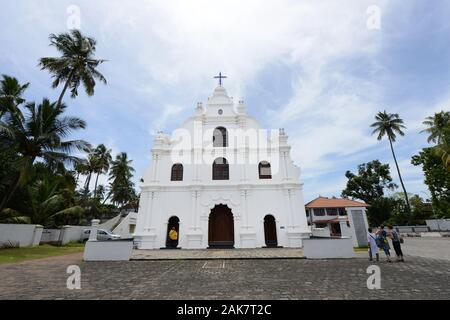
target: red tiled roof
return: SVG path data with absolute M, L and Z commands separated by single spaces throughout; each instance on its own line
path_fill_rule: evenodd
M 369 205 L 363 202 L 355 201 L 354 200 L 337 198 L 336 198 L 319 197 L 306 204 L 305 208 L 334 208 L 357 207 L 369 207 Z

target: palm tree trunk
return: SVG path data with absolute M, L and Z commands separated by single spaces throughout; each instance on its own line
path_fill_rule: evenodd
M 19 172 L 13 182 L 8 189 L 0 204 L 0 215 L 1 213 L 11 199 L 15 192 L 16 192 L 19 185 L 20 179 L 20 174 Z
M 73 77 L 74 71 L 73 69 L 70 73 L 68 78 L 59 97 L 57 104 L 58 107 L 60 107 L 62 103 L 63 98 L 66 92 Z
M 98 171 L 95 183 L 94 196 L 95 198 L 97 195 L 97 187 L 99 175 L 100 174 Z
M 110 197 L 112 193 L 110 191 L 107 196 L 102 203 L 103 206 Z
M 393 140 L 389 139 L 391 149 L 394 160 L 398 174 L 405 197 L 407 207 L 408 215 L 408 223 L 411 224 L 411 210 L 409 200 L 406 189 L 404 185 L 402 177 L 400 171 L 395 154 L 392 141 Z
M 80 173 L 77 173 L 76 181 L 75 186 L 75 188 L 78 188 L 78 185 Z
M 19 171 L 14 179 L 13 183 L 10 186 L 6 194 L 2 200 L 0 204 L 0 215 L 1 213 L 17 190 L 19 186 L 21 183 L 21 177 L 22 179 L 24 173 Z M 31 167 L 32 166 L 34 162 L 36 157 L 33 156 L 29 158 L 30 162 Z
M 89 187 L 91 178 L 92 172 L 89 172 L 89 173 L 86 180 L 85 185 L 85 193 L 87 194 L 89 191 Z

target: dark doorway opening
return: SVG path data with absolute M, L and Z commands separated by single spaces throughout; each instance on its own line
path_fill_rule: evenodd
M 212 209 L 209 219 L 208 242 L 209 248 L 234 248 L 234 222 L 233 215 L 231 210 L 228 206 L 224 205 L 216 205 L 214 209 Z
M 264 219 L 264 224 L 265 242 L 267 247 L 276 247 L 278 246 L 277 235 L 276 226 L 276 222 L 274 216 L 270 215 L 266 215 Z
M 169 219 L 168 224 L 167 232 L 166 237 L 166 248 L 174 249 L 177 248 L 177 247 L 179 243 L 179 225 L 180 221 L 178 217 L 174 216 Z M 172 228 L 175 228 L 175 230 L 177 233 L 177 238 L 176 240 L 172 240 L 169 235 Z

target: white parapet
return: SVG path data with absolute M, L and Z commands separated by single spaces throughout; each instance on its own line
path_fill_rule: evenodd
M 88 241 L 85 247 L 83 259 L 85 261 L 129 261 L 132 255 L 133 247 L 133 240 L 128 240 L 126 241 Z
M 322 259 L 345 258 L 354 258 L 355 254 L 353 248 L 353 242 L 351 238 L 347 237 L 341 238 L 319 238 L 303 239 L 303 246 L 304 254 L 307 259 Z

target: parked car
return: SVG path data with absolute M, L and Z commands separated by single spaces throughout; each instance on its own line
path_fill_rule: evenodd
M 113 233 L 107 230 L 103 229 L 98 229 L 97 232 L 97 240 L 101 241 L 116 240 L 120 239 L 122 237 L 119 235 L 113 234 Z M 84 229 L 82 235 L 82 241 L 85 242 L 89 239 L 91 231 L 91 229 Z

